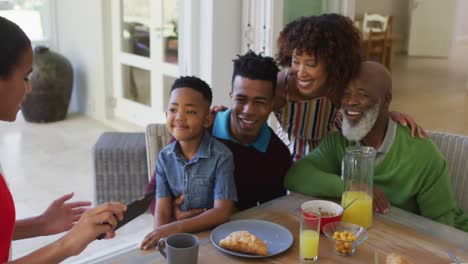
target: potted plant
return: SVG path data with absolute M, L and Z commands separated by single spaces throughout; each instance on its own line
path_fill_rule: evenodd
M 177 20 L 173 19 L 170 23 L 172 24 L 173 30 L 171 34 L 166 38 L 166 48 L 168 51 L 175 50 L 177 51 L 178 47 L 178 24 Z
M 172 24 L 172 32 L 166 37 L 165 46 L 165 60 L 170 63 L 177 63 L 178 59 L 178 24 L 177 20 L 173 19 L 170 23 Z

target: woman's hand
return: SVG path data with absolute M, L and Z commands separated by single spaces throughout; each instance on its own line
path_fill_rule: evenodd
M 374 187 L 373 190 L 373 204 L 374 210 L 380 213 L 386 214 L 389 212 L 390 208 L 390 204 L 385 194 L 381 189 Z
M 407 114 L 394 111 L 393 110 L 390 114 L 391 118 L 396 122 L 406 127 L 409 123 L 409 125 L 411 129 L 411 134 L 414 139 L 415 135 L 416 130 L 417 131 L 419 138 L 423 139 L 428 136 L 424 129 L 418 125 L 417 124 L 411 116 Z
M 78 221 L 85 211 L 89 209 L 83 206 L 90 206 L 91 202 L 87 201 L 83 201 L 71 202 L 67 203 L 67 201 L 73 197 L 74 193 L 70 193 L 63 196 L 53 201 L 46 210 L 46 211 L 39 216 L 39 218 L 42 224 L 43 230 L 44 235 L 49 235 L 58 233 L 66 231 L 73 227 L 74 223 Z
M 115 234 L 114 230 L 117 225 L 117 223 L 123 219 L 123 215 L 127 207 L 120 203 L 105 203 L 83 213 L 81 217 L 74 227 L 64 237 L 60 239 L 67 249 L 70 251 L 71 255 L 76 255 L 82 252 L 86 248 L 88 244 L 95 240 L 99 235 L 105 233 L 105 239 L 113 238 Z

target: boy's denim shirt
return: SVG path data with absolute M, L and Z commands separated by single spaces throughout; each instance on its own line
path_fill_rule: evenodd
M 213 208 L 214 204 L 214 200 L 230 200 L 237 201 L 237 194 L 234 177 L 234 161 L 232 153 L 225 145 L 214 138 L 205 131 L 199 148 L 195 156 L 189 161 L 186 160 L 181 151 L 178 140 L 161 150 L 157 161 L 156 170 L 156 192 L 157 197 L 178 197 L 184 194 L 184 202 L 181 206 L 181 210 L 185 211 L 198 208 Z

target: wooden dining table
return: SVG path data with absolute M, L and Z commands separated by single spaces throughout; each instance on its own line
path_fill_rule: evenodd
M 468 263 L 468 233 L 453 228 L 430 220 L 392 206 L 390 212 L 386 215 L 375 213 L 373 219 L 373 225 L 368 231 L 368 238 L 357 249 L 354 255 L 345 257 L 334 254 L 334 242 L 330 240 L 324 235 L 320 235 L 319 250 L 319 263 L 385 263 L 387 254 L 394 253 L 402 255 L 411 263 L 453 263 L 446 251 L 451 250 L 461 263 Z M 248 219 L 257 219 L 274 222 L 287 228 L 292 234 L 294 238 L 292 246 L 286 251 L 281 254 L 272 257 L 256 259 L 239 257 L 224 253 L 214 247 L 210 240 L 210 229 L 196 234 L 200 240 L 198 263 L 299 263 L 299 236 L 300 206 L 303 202 L 315 199 L 304 195 L 294 193 L 271 201 L 250 209 L 234 214 L 231 220 Z M 138 248 L 139 244 L 135 243 L 133 247 L 118 251 L 89 263 L 111 263 L 115 264 L 138 263 L 154 264 L 167 262 L 156 249 L 143 251 Z

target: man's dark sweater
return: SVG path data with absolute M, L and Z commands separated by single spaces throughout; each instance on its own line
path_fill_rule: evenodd
M 233 154 L 235 163 L 235 172 L 234 172 L 239 201 L 235 205 L 240 210 L 247 209 L 261 203 L 277 198 L 286 194 L 286 190 L 283 185 L 284 178 L 288 170 L 292 163 L 289 150 L 273 131 L 271 131 L 271 138 L 266 152 L 261 152 L 252 147 L 242 145 L 229 140 L 221 139 L 217 139 L 226 144 Z
M 284 178 L 289 168 L 292 164 L 291 156 L 288 148 L 276 135 L 269 127 L 271 134 L 270 141 L 266 151 L 262 152 L 252 147 L 243 145 L 229 140 L 217 138 L 229 148 L 233 154 L 235 163 L 235 170 L 234 174 L 238 196 L 238 201 L 235 206 L 240 210 L 247 209 L 261 203 L 277 198 L 286 194 L 286 191 L 283 185 Z M 155 174 L 152 178 L 145 191 L 154 190 L 156 186 L 155 179 Z M 151 211 L 154 215 L 154 201 L 150 208 Z M 208 132 L 212 132 L 213 127 L 210 127 Z

